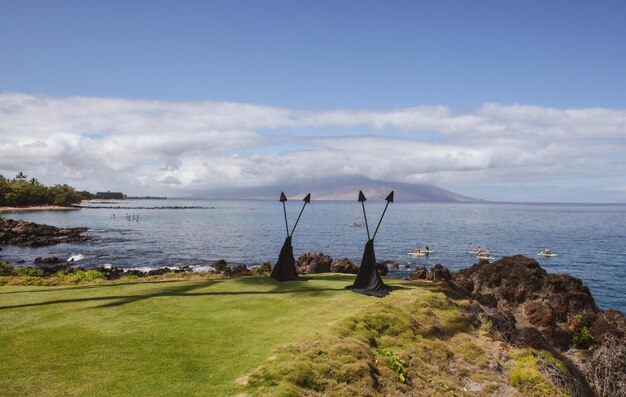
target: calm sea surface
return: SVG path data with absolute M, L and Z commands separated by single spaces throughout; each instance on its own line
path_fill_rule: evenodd
M 518 254 L 523 254 L 537 259 L 548 272 L 567 273 L 580 278 L 591 290 L 599 306 L 604 309 L 615 308 L 626 312 L 626 205 L 491 204 L 391 203 L 376 238 L 375 247 L 378 260 L 391 259 L 409 267 L 391 272 L 390 276 L 403 277 L 417 266 L 431 266 L 439 262 L 453 270 L 471 266 L 475 261 L 473 256 L 467 253 L 469 242 L 491 249 L 494 258 Z M 64 227 L 87 226 L 98 241 L 75 244 L 64 244 L 36 249 L 5 246 L 0 257 L 12 263 L 22 260 L 29 266 L 36 257 L 54 256 L 78 259 L 77 264 L 87 267 L 107 264 L 127 268 L 147 268 L 188 265 L 204 270 L 217 259 L 225 259 L 229 262 L 250 265 L 267 261 L 275 262 L 286 234 L 281 203 L 277 201 L 237 201 L 169 199 L 121 201 L 106 205 L 132 207 L 137 209 L 83 209 L 74 211 L 6 213 L 1 216 Z M 359 262 L 367 236 L 365 227 L 351 227 L 352 223 L 363 220 L 362 209 L 358 202 L 313 202 L 306 207 L 293 238 L 294 256 L 311 251 L 323 252 L 335 259 L 345 257 Z M 386 203 L 367 201 L 366 210 L 372 233 Z M 287 211 L 291 228 L 302 206 L 302 201 L 287 201 Z M 427 257 L 411 258 L 407 254 L 419 245 L 427 244 L 435 252 Z M 140 209 L 136 207 L 199 206 L 203 209 Z M 557 257 L 543 258 L 536 255 L 545 246 L 558 253 Z M 139 216 L 139 220 L 126 220 L 125 213 Z

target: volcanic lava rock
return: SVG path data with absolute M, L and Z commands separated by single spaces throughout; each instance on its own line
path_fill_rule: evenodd
M 390 268 L 394 270 L 398 270 L 400 266 L 398 263 L 392 260 L 384 260 L 379 263 L 379 266 L 384 265 L 389 269 Z
M 39 264 L 54 264 L 65 263 L 66 261 L 67 260 L 56 257 L 50 257 L 46 258 L 39 257 L 35 258 L 34 263 Z
M 331 266 L 331 272 L 336 273 L 358 274 L 359 267 L 347 258 L 343 258 L 334 262 Z
M 423 280 L 427 279 L 428 270 L 424 266 L 417 268 L 409 277 L 410 280 Z
M 440 264 L 436 264 L 435 266 L 429 269 L 425 267 L 420 267 L 415 270 L 408 278 L 411 280 L 420 280 L 443 281 L 450 281 L 452 277 L 450 272 L 447 268 Z
M 437 281 L 447 281 L 451 280 L 451 274 L 447 268 L 440 264 L 436 264 L 434 267 L 429 270 L 427 274 L 427 278 L 428 280 Z
M 548 343 L 560 350 L 566 350 L 571 346 L 575 331 L 573 326 L 583 320 L 598 344 L 611 335 L 623 338 L 626 330 L 626 320 L 621 312 L 613 311 L 602 312 L 597 306 L 589 290 L 578 278 L 564 274 L 550 274 L 540 267 L 536 260 L 520 255 L 516 255 L 491 263 L 481 261 L 470 268 L 461 270 L 453 276 L 454 284 L 484 306 L 493 308 L 502 313 L 509 313 L 514 323 L 506 326 L 516 329 L 519 338 L 519 330 L 530 328 L 538 330 Z M 521 338 L 513 342 L 520 345 L 533 346 L 542 345 L 535 334 L 531 337 L 532 343 Z
M 18 220 L 0 218 L 0 244 L 5 244 L 36 247 L 51 245 L 62 243 L 73 243 L 93 240 L 93 237 L 80 235 L 88 230 L 87 228 L 58 228 L 53 226 Z
M 386 260 L 385 262 L 377 262 L 377 267 L 381 276 L 384 276 L 388 274 L 389 271 Z
M 225 274 L 229 276 L 233 276 L 237 275 L 241 276 L 246 275 L 250 275 L 251 273 L 250 269 L 249 269 L 244 265 L 239 265 L 234 267 L 230 267 L 229 270 Z
M 216 261 L 212 266 L 216 272 L 221 273 L 225 273 L 229 271 L 230 270 L 230 266 L 228 264 L 225 260 L 221 259 L 221 260 Z
M 169 268 L 165 267 L 161 267 L 156 269 L 150 270 L 147 272 L 147 276 L 157 276 L 166 274 L 171 272 L 173 271 Z
M 331 271 L 332 259 L 327 255 L 322 253 L 309 252 L 300 255 L 295 264 L 297 270 L 299 274 L 308 274 L 327 273 Z

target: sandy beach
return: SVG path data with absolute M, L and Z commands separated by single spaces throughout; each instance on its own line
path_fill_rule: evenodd
M 76 210 L 80 209 L 75 207 L 57 206 L 31 206 L 29 207 L 0 207 L 0 213 L 7 212 L 14 212 L 35 211 L 55 211 Z

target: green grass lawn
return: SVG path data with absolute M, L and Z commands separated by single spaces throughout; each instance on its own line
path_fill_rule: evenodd
M 69 287 L 0 287 L 0 394 L 7 396 L 37 395 L 41 396 L 78 395 L 98 396 L 181 395 L 225 396 L 240 393 L 243 388 L 234 382 L 265 362 L 281 346 L 317 337 L 316 333 L 323 334 L 367 305 L 400 302 L 417 287 L 415 283 L 398 280 L 386 280 L 396 291 L 382 300 L 353 293 L 343 287 L 352 283 L 352 275 L 314 275 L 310 281 L 278 283 L 267 277 L 248 277 L 220 280 L 110 284 Z

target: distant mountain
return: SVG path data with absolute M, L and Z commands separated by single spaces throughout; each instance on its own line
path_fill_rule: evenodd
M 481 200 L 465 196 L 428 184 L 414 184 L 379 181 L 357 176 L 355 177 L 342 177 L 302 181 L 287 183 L 277 186 L 258 188 L 251 188 L 228 192 L 222 192 L 212 196 L 227 198 L 276 199 L 283 190 L 288 197 L 303 197 L 310 192 L 313 200 L 343 200 L 348 201 L 357 199 L 358 191 L 362 190 L 368 200 L 383 200 L 393 189 L 396 201 L 433 202 L 481 202 Z

